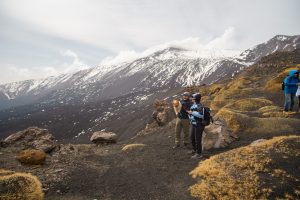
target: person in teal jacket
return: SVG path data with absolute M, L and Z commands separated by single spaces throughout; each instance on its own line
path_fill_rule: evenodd
M 284 90 L 285 96 L 284 111 L 293 111 L 293 109 L 295 102 L 295 98 L 298 87 L 300 85 L 299 76 L 299 71 L 297 70 L 291 70 L 289 74 L 289 76 L 284 79 Z
M 190 158 L 195 159 L 200 159 L 203 157 L 202 152 L 202 136 L 205 126 L 201 123 L 204 118 L 204 116 L 203 109 L 200 108 L 203 108 L 202 104 L 200 103 L 201 99 L 201 95 L 198 93 L 196 93 L 192 95 L 193 104 L 188 112 L 189 114 L 190 122 L 192 126 L 191 129 L 191 140 L 193 148 L 193 150 L 191 153 L 194 155 Z

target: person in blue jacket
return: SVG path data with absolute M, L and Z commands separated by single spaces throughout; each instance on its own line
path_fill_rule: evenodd
M 192 126 L 191 131 L 191 140 L 193 148 L 193 152 L 192 153 L 194 154 L 191 158 L 195 159 L 200 158 L 202 158 L 202 136 L 205 126 L 200 122 L 204 119 L 204 115 L 201 103 L 200 104 L 201 99 L 201 95 L 199 93 L 195 93 L 192 97 L 193 104 L 188 112 L 189 114 L 190 121 Z
M 293 109 L 295 102 L 295 98 L 298 87 L 300 85 L 299 76 L 299 71 L 297 70 L 291 70 L 289 74 L 289 76 L 284 79 L 284 90 L 285 96 L 284 111 L 293 111 Z

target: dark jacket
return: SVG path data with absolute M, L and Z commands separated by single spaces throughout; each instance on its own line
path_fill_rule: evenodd
M 289 76 L 284 79 L 284 93 L 287 94 L 296 94 L 298 87 L 297 83 L 299 83 L 299 79 L 295 77 L 294 76 L 295 73 L 300 72 L 296 70 L 291 70 L 289 74 Z
M 190 110 L 191 104 L 192 103 L 188 100 L 182 100 L 180 101 L 182 106 L 181 110 L 178 115 L 179 118 L 182 119 L 189 119 L 189 114 L 188 116 L 187 110 Z

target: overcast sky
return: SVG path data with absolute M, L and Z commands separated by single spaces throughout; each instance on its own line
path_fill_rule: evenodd
M 299 23 L 300 15 L 300 0 L 182 0 L 37 0 L 0 0 L 0 83 L 3 83 L 72 72 L 101 64 L 109 64 L 143 55 L 156 49 L 165 46 L 180 45 L 186 48 L 214 48 L 244 50 L 265 41 L 278 34 L 293 35 L 300 35 L 300 27 Z

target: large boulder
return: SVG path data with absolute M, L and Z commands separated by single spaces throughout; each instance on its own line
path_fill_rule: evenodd
M 27 149 L 29 150 L 24 150 L 18 153 L 16 159 L 23 164 L 32 165 L 40 165 L 44 164 L 46 157 L 46 153 L 44 151 L 32 149 Z
M 46 129 L 42 129 L 37 127 L 30 127 L 22 131 L 20 131 L 9 136 L 4 140 L 5 144 L 9 146 L 14 146 L 23 149 L 29 149 L 29 148 L 41 150 L 47 153 L 51 152 L 56 146 L 55 139 L 51 133 Z
M 154 105 L 153 103 L 154 109 L 154 110 L 152 114 L 153 119 L 155 120 L 158 125 L 159 126 L 163 126 L 167 124 L 170 120 L 170 108 L 167 102 L 163 100 L 155 100 Z
M 115 133 L 111 132 L 96 131 L 98 132 L 94 132 L 90 139 L 90 141 L 96 144 L 115 143 L 116 143 L 117 139 L 117 135 Z
M 224 120 L 219 119 L 215 119 L 214 123 L 210 124 L 209 126 L 205 127 L 203 138 L 203 148 L 207 150 L 209 149 L 216 148 L 222 148 L 227 146 L 234 141 L 237 137 L 236 135 L 232 133 L 232 131 L 226 124 Z
M 44 195 L 42 190 L 42 186 L 39 180 L 34 176 L 30 174 L 24 173 L 19 173 L 11 171 L 0 169 L 0 199 L 3 200 L 40 200 L 44 199 Z

